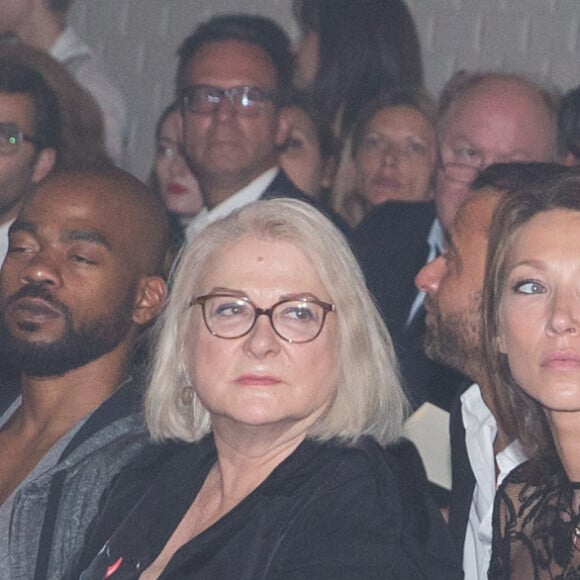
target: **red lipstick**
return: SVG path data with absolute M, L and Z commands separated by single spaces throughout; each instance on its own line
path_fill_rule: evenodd
M 184 194 L 188 191 L 187 188 L 179 184 L 173 183 L 168 187 L 168 192 L 173 195 L 180 195 Z

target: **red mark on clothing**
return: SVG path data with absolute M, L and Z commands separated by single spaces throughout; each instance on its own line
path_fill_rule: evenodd
M 115 563 L 108 567 L 106 572 L 105 579 L 111 577 L 120 567 L 122 563 L 123 559 L 121 556 Z

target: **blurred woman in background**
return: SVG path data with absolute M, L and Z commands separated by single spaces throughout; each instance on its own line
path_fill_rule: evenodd
M 338 156 L 339 160 L 333 190 L 339 196 L 354 189 L 354 172 L 349 139 L 352 125 L 363 107 L 382 92 L 404 87 L 421 90 L 424 84 L 420 45 L 415 23 L 407 6 L 402 0 L 294 0 L 294 15 L 302 31 L 301 40 L 297 43 L 294 82 L 297 87 L 310 93 L 316 107 L 325 122 L 331 126 L 339 144 Z
M 426 202 L 433 198 L 433 183 L 437 152 L 434 120 L 435 104 L 425 93 L 407 90 L 398 90 L 383 95 L 365 107 L 356 122 L 352 134 L 353 159 L 355 168 L 355 184 L 353 190 L 341 198 L 333 198 L 333 208 L 347 220 L 354 228 L 371 209 L 386 202 Z
M 203 208 L 203 200 L 198 182 L 188 166 L 183 147 L 182 126 L 181 114 L 177 103 L 173 103 L 164 110 L 158 122 L 156 132 L 156 149 L 154 165 L 149 180 L 151 187 L 161 198 L 168 212 L 171 238 L 166 267 L 170 270 L 174 259 L 185 240 L 184 232 L 191 219 Z
M 203 202 L 198 182 L 190 170 L 184 154 L 183 145 L 181 114 L 177 104 L 172 104 L 163 112 L 158 123 L 156 135 L 156 153 L 154 169 L 154 173 L 156 188 L 170 214 L 174 216 L 183 228 L 203 208 Z
M 302 94 L 295 94 L 285 108 L 290 127 L 288 137 L 281 149 L 279 159 L 279 164 L 294 184 L 305 193 L 326 205 L 336 170 L 336 141 L 328 124 L 324 123 L 308 98 Z
M 294 81 L 296 86 L 311 93 L 318 109 L 334 127 L 336 136 L 344 138 L 361 108 L 378 95 L 380 91 L 401 87 L 421 88 L 423 84 L 423 70 L 419 41 L 414 21 L 405 3 L 400 0 L 294 0 L 294 13 L 302 31 L 302 36 L 296 50 L 296 64 Z

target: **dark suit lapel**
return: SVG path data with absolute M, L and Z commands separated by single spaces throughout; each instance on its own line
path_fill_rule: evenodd
M 311 199 L 299 189 L 295 185 L 288 177 L 283 170 L 279 169 L 276 176 L 260 197 L 260 199 L 292 198 L 301 200 L 306 202 L 311 203 Z
M 470 463 L 466 447 L 465 430 L 462 419 L 461 402 L 458 395 L 451 409 L 450 420 L 451 453 L 452 467 L 452 487 L 450 503 L 449 524 L 450 533 L 459 553 L 463 554 L 466 531 L 475 485 L 475 478 Z

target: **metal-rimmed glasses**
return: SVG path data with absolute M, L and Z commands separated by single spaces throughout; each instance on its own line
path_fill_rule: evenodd
M 270 105 L 277 103 L 277 96 L 273 91 L 255 86 L 237 86 L 226 89 L 209 85 L 191 85 L 183 90 L 182 95 L 183 106 L 189 112 L 206 114 L 215 112 L 226 97 L 236 113 L 248 116 L 256 116 L 260 114 Z
M 27 135 L 21 131 L 17 124 L 13 123 L 0 123 L 0 155 L 11 155 L 17 153 L 22 142 L 29 142 L 38 147 L 38 140 L 31 136 Z
M 442 170 L 446 177 L 452 181 L 468 184 L 474 181 L 484 168 L 482 165 L 472 165 L 450 162 L 452 163 L 440 163 L 438 167 Z
M 441 152 L 441 144 L 439 150 L 437 166 L 449 180 L 461 183 L 470 184 L 481 172 L 485 167 L 482 155 L 476 154 L 473 163 L 449 162 L 444 162 Z
M 214 336 L 225 339 L 235 339 L 247 335 L 254 327 L 260 314 L 267 316 L 274 331 L 279 337 L 290 343 L 306 343 L 312 341 L 318 337 L 322 330 L 327 314 L 335 311 L 335 306 L 312 297 L 289 298 L 279 301 L 267 309 L 258 308 L 249 298 L 225 293 L 215 293 L 197 297 L 191 300 L 190 307 L 197 304 L 202 307 L 203 318 L 208 331 Z

